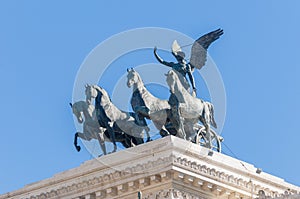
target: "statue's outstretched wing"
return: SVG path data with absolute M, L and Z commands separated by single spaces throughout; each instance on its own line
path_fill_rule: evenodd
M 211 43 L 218 39 L 223 33 L 223 31 L 222 29 L 218 29 L 216 30 L 211 32 L 204 35 L 199 38 L 194 42 L 192 47 L 191 52 L 190 64 L 194 67 L 198 69 L 200 69 L 204 66 L 207 59 L 207 50 Z

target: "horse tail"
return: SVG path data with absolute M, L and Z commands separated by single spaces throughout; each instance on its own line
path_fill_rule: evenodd
M 214 118 L 214 108 L 213 104 L 208 102 L 207 104 L 208 104 L 210 115 L 210 121 L 211 125 L 215 128 L 217 128 L 217 125 Z

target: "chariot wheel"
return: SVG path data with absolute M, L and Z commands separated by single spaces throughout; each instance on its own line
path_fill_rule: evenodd
M 199 128 L 197 132 L 196 138 L 195 140 L 196 144 L 200 144 L 200 146 L 207 147 L 208 149 L 208 141 L 206 137 L 206 131 L 204 126 L 199 125 Z M 211 149 L 215 151 L 221 152 L 221 143 L 223 140 L 215 131 L 211 129 L 210 131 L 211 135 Z

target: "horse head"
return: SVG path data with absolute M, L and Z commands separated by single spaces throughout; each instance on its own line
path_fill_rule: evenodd
M 176 78 L 176 73 L 172 70 L 170 70 L 167 74 L 165 74 L 166 77 L 166 81 L 170 89 L 171 94 L 172 93 L 175 93 L 175 84 L 178 78 Z
M 95 86 L 87 84 L 86 83 L 85 87 L 86 101 L 90 103 L 91 103 L 92 99 L 97 97 L 97 93 L 98 94 L 96 89 Z
M 130 88 L 136 83 L 139 81 L 139 76 L 137 72 L 132 68 L 131 69 L 127 69 L 128 74 L 127 75 L 127 86 Z
M 73 114 L 76 116 L 77 120 L 79 123 L 83 123 L 83 119 L 82 114 L 84 106 L 84 101 L 80 101 L 78 102 L 77 102 L 73 104 L 70 103 L 70 105 L 72 109 Z

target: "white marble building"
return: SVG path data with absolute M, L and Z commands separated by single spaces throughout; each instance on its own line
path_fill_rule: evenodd
M 263 172 L 259 172 L 253 165 L 216 152 L 210 155 L 207 149 L 187 141 L 171 136 L 164 138 L 88 161 L 76 168 L 57 174 L 50 178 L 34 183 L 28 185 L 21 189 L 6 194 L 0 195 L 0 199 L 40 199 L 53 198 L 96 199 L 108 198 L 137 199 L 139 191 L 141 194 L 141 198 L 150 199 L 164 198 L 197 199 L 231 199 L 272 198 L 299 198 L 300 188 L 286 182 L 282 179 Z

